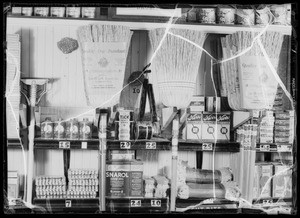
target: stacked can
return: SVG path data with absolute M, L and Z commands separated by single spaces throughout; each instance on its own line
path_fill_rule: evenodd
M 294 137 L 294 111 L 279 111 L 275 112 L 275 118 L 274 139 L 275 143 L 293 143 Z
M 98 184 L 98 171 L 93 169 L 69 169 L 68 172 L 69 183 L 68 185 L 67 198 L 96 198 L 97 196 L 99 182 Z
M 39 199 L 50 199 L 65 198 L 66 196 L 66 180 L 64 176 L 39 176 L 35 178 L 36 192 L 36 197 Z
M 274 129 L 274 123 L 275 119 L 274 116 L 273 111 L 266 111 L 266 116 L 262 118 L 259 130 L 259 133 L 260 143 L 273 143 Z

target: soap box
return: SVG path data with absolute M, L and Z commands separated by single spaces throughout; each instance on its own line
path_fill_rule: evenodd
M 291 169 L 287 170 L 290 166 L 288 165 L 283 165 L 279 163 L 274 163 L 274 174 L 272 188 L 273 186 L 273 193 L 272 197 L 277 198 L 291 198 L 292 196 L 292 171 Z
M 201 131 L 202 133 L 202 113 L 190 113 L 187 115 L 186 130 L 187 131 L 186 138 L 188 140 L 201 140 L 202 138 Z
M 261 194 L 260 197 L 265 198 L 272 197 L 272 192 L 271 187 L 272 189 L 271 183 L 271 179 L 269 179 L 273 174 L 273 166 L 272 164 L 268 164 L 262 163 L 261 162 L 259 172 L 260 170 L 259 177 L 259 193 Z
M 7 191 L 8 193 L 8 197 L 14 198 L 18 198 L 19 194 L 19 179 L 18 172 L 16 171 L 8 171 L 7 177 L 8 181 L 8 187 Z
M 230 112 L 213 113 L 205 112 L 203 113 L 202 132 L 202 140 L 214 141 L 217 136 L 216 140 L 219 141 L 229 141 L 230 139 Z
M 200 112 L 205 111 L 205 97 L 203 96 L 194 95 L 196 96 L 192 96 L 192 98 L 191 102 L 189 106 L 189 109 L 191 113 L 196 113 Z

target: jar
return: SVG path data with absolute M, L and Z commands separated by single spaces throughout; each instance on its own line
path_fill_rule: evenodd
M 48 139 L 53 139 L 53 124 L 50 117 L 47 117 L 43 123 L 41 125 L 41 138 Z
M 82 122 L 80 122 L 79 126 L 80 136 L 78 136 L 82 139 L 91 139 L 92 137 L 92 123 L 87 120 L 89 119 L 85 118 L 84 118 Z
M 237 13 L 236 19 L 236 23 L 238 24 L 250 26 L 248 25 L 254 25 L 255 21 L 255 15 L 254 10 L 251 6 L 247 7 L 248 6 L 245 6 L 237 8 L 236 15 Z
M 85 18 L 95 18 L 95 15 L 96 7 L 82 7 L 82 17 Z
M 35 7 L 34 10 L 34 15 L 37 16 L 43 16 L 47 17 L 49 14 L 49 7 Z
M 22 7 L 21 15 L 26 16 L 32 16 L 33 14 L 33 7 Z
M 216 9 L 214 8 L 199 8 L 199 10 L 197 14 L 197 21 L 201 23 L 214 24 L 216 23 Z
M 196 16 L 198 9 L 196 8 L 191 8 L 193 9 L 189 9 L 187 13 L 187 22 L 196 22 L 197 20 L 197 14 Z
M 65 7 L 51 7 L 51 16 L 54 17 L 64 17 L 65 15 Z
M 60 117 L 58 121 L 54 123 L 54 138 L 57 139 L 61 139 L 65 138 L 66 127 L 66 123 L 62 121 L 62 117 L 61 119 Z
M 80 12 L 81 8 L 79 7 L 67 7 L 66 12 L 66 17 L 79 18 L 80 16 Z
M 234 8 L 223 6 L 219 7 L 218 6 L 217 13 L 217 23 L 220 24 L 235 24 L 235 12 L 236 14 L 235 8 Z
M 66 128 L 66 138 L 69 139 L 78 139 L 79 137 L 79 125 L 77 119 L 71 119 L 68 123 L 67 121 Z
M 287 23 L 287 10 L 286 5 L 282 4 L 284 5 L 272 5 L 271 4 L 270 9 L 274 17 L 274 21 L 273 23 L 277 25 L 286 25 Z
M 270 24 L 272 24 L 274 19 L 269 7 L 268 6 L 264 6 L 266 7 L 260 9 L 256 9 L 255 18 L 255 23 L 259 25 L 265 25 L 269 23 Z

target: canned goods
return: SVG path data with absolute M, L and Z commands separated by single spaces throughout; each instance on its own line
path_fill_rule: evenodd
M 57 139 L 61 139 L 65 138 L 66 122 L 64 122 L 63 123 L 62 118 L 58 118 L 60 119 L 58 121 L 54 123 L 54 138 Z
M 254 9 L 244 9 L 238 8 L 237 11 L 237 24 L 246 25 L 254 25 L 255 20 L 255 16 Z
M 197 20 L 197 15 L 196 15 L 198 11 L 198 10 L 197 8 L 193 8 L 189 10 L 188 9 L 187 16 L 187 22 L 196 22 Z
M 80 12 L 81 8 L 79 7 L 67 7 L 66 11 L 66 15 L 67 17 L 78 18 L 80 17 Z
M 48 16 L 49 14 L 49 7 L 35 7 L 34 10 L 34 15 L 37 16 Z
M 33 14 L 33 7 L 22 7 L 21 14 L 21 15 L 26 16 L 32 16 Z
M 54 17 L 64 17 L 65 15 L 65 7 L 51 7 L 51 16 Z
M 140 121 L 136 123 L 136 129 L 135 133 L 136 139 L 151 139 L 153 134 L 152 128 L 152 124 L 153 123 L 144 121 Z
M 235 24 L 235 10 L 234 8 L 224 7 L 219 7 L 217 10 L 217 23 L 220 24 Z
M 274 24 L 280 25 L 284 25 L 287 24 L 287 9 L 286 5 L 282 4 L 284 5 L 272 5 L 271 4 L 270 9 L 274 17 Z
M 273 16 L 268 6 L 265 6 L 265 7 L 261 9 L 257 9 L 255 15 L 255 20 L 256 24 L 261 25 L 265 25 L 269 23 L 272 24 L 274 19 L 273 20 Z
M 41 138 L 50 139 L 54 138 L 53 137 L 53 123 L 51 122 L 51 118 L 49 117 L 47 117 L 43 123 L 41 125 Z
M 66 128 L 66 138 L 71 139 L 78 139 L 79 137 L 79 127 L 77 119 L 71 119 L 68 123 L 67 121 Z
M 134 134 L 133 129 L 134 125 L 133 116 L 133 111 L 129 110 L 124 110 L 120 109 L 116 114 L 115 125 L 116 135 L 116 139 L 121 140 L 130 140 L 134 139 Z
M 95 18 L 95 15 L 96 7 L 82 7 L 82 17 L 85 18 Z
M 83 139 L 91 139 L 92 137 L 92 123 L 87 120 L 89 119 L 85 118 L 84 118 L 82 122 L 79 123 L 80 128 L 79 132 L 80 130 L 80 138 Z
M 214 8 L 199 8 L 199 12 L 197 13 L 198 17 L 197 16 L 197 21 L 201 23 L 214 24 L 216 23 L 216 9 Z

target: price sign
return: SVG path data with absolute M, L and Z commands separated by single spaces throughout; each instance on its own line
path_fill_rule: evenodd
M 212 151 L 213 149 L 213 147 L 212 143 L 203 143 L 202 146 L 202 150 L 205 151 Z
M 156 149 L 156 142 L 146 142 L 146 149 Z
M 59 148 L 62 149 L 70 149 L 70 141 L 59 141 Z
M 130 203 L 131 207 L 141 207 L 141 200 L 131 200 L 131 205 Z
M 263 205 L 268 205 L 273 203 L 273 200 L 271 199 L 264 199 L 262 202 Z
M 151 207 L 161 207 L 161 200 L 151 200 Z
M 87 149 L 87 142 L 82 142 L 81 145 L 82 150 L 83 149 Z
M 131 147 L 131 142 L 120 142 L 120 148 L 123 149 L 130 149 Z
M 260 151 L 265 151 L 263 152 L 270 151 L 270 145 L 268 144 L 264 144 L 262 145 L 261 143 L 260 147 Z
M 289 145 L 277 145 L 277 151 L 280 152 L 284 152 L 291 151 L 291 146 Z
M 69 208 L 72 207 L 72 201 L 70 200 L 65 200 L 65 207 Z

